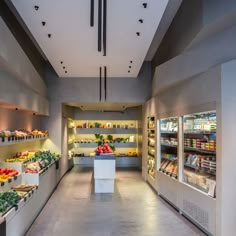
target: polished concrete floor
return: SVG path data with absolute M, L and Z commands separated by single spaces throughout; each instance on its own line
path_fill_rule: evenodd
M 92 170 L 75 167 L 70 173 L 65 176 L 45 207 L 28 232 L 26 236 L 122 236 L 190 236 L 205 235 L 178 213 L 163 200 L 157 196 L 147 184 L 142 180 L 140 172 L 133 170 L 118 170 L 116 174 L 116 190 L 114 194 L 94 194 L 92 184 Z

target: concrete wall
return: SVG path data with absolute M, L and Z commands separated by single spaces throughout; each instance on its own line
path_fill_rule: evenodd
M 31 130 L 36 129 L 40 129 L 41 127 L 40 121 L 40 117 L 35 115 L 31 112 L 24 111 L 12 109 L 0 108 L 0 130 L 4 130 L 6 129 L 10 130 L 21 129 Z M 40 149 L 43 145 L 43 141 L 31 141 L 33 142 L 22 143 L 14 145 L 8 146 L 3 146 L 1 147 L 0 156 L 0 161 L 4 161 L 7 158 L 13 156 L 16 152 L 25 151 L 31 149 L 31 150 Z
M 41 128 L 40 120 L 40 116 L 36 116 L 32 114 L 34 113 L 18 110 L 8 109 L 0 108 L 0 130 L 8 129 L 12 130 L 19 129 L 24 129 L 28 130 L 39 129 Z
M 227 28 L 229 28 L 235 24 L 236 8 L 236 2 L 233 0 L 201 0 L 197 1 L 191 0 L 184 0 L 176 15 L 169 28 L 159 48 L 154 57 L 152 64 L 152 68 L 153 68 L 170 60 L 187 51 L 200 42 L 206 40 L 207 37 L 212 37 L 212 35 L 218 32 L 221 32 Z
M 153 59 L 152 63 L 152 67 L 154 68 L 159 65 L 165 62 L 178 55 L 184 51 L 188 45 L 194 38 L 201 29 L 203 27 L 203 23 L 202 0 L 183 0 L 183 1 L 173 20 L 158 49 Z
M 36 112 L 41 114 L 48 115 L 48 107 L 47 92 L 47 88 L 44 82 L 35 69 L 29 59 L 26 55 L 2 19 L 0 17 L 0 84 L 1 82 L 0 91 L 0 99 L 5 101 L 16 105 Z
M 41 77 L 43 77 L 44 73 L 45 60 L 41 53 L 38 51 L 39 47 L 36 47 L 37 44 L 30 33 L 19 14 L 16 10 L 11 2 L 12 1 L 4 0 L 0 2 L 0 15 L 5 22 L 7 26 L 16 39 L 19 44 L 26 54 Z
M 51 68 L 47 68 L 46 79 L 48 87 L 50 103 L 50 117 L 43 118 L 43 128 L 49 130 L 51 142 L 47 143 L 46 147 L 50 147 L 51 150 L 67 155 L 66 151 L 60 149 L 64 144 L 62 140 L 62 134 L 65 123 L 62 119 L 63 110 L 62 107 L 62 103 L 76 102 L 91 103 L 99 103 L 99 78 L 59 78 Z M 151 67 L 150 63 L 144 63 L 139 75 L 138 78 L 108 78 L 107 83 L 107 102 L 124 103 L 144 103 L 151 97 Z M 65 163 L 62 169 L 66 170 Z M 80 115 L 75 111 L 76 117 Z M 84 119 L 85 115 L 83 115 Z
M 139 107 L 127 108 L 125 111 L 121 112 L 106 112 L 88 111 L 83 111 L 78 108 L 75 108 L 74 111 L 74 119 L 83 120 L 141 120 L 142 118 L 140 111 L 142 110 L 141 106 L 137 106 Z
M 236 9 L 236 2 L 233 0 L 204 0 L 203 3 L 204 4 L 203 11 L 203 19 L 204 25 L 206 25 L 213 22 L 213 21 L 217 20 L 222 17 L 235 11 Z

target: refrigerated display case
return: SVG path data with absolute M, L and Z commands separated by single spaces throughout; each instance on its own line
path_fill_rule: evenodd
M 147 129 L 148 135 L 147 133 L 148 139 L 148 143 L 147 163 L 147 169 L 148 175 L 155 179 L 156 173 L 156 136 L 156 129 L 155 131 L 156 126 L 155 122 L 155 117 L 151 116 L 153 117 L 148 117 L 148 125 Z
M 183 119 L 184 145 L 184 158 L 183 160 L 184 164 L 183 181 L 188 184 L 206 193 L 210 196 L 215 198 L 216 178 L 216 111 L 206 112 L 193 114 L 189 115 L 185 115 Z
M 172 118 L 161 119 L 160 122 L 160 146 L 161 150 L 160 155 L 161 160 L 160 164 L 160 168 L 159 170 L 173 178 L 178 178 L 178 118 L 176 117 L 170 117 Z

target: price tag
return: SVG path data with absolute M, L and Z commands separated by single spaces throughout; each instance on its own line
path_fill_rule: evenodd
M 9 180 L 8 178 L 8 183 L 11 183 L 12 182 L 12 178 L 10 178 Z
M 209 186 L 208 195 L 212 197 L 216 196 L 215 195 L 216 181 L 208 179 L 207 181 L 208 181 Z

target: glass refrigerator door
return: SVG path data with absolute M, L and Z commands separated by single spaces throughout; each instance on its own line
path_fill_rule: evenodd
M 208 193 L 209 196 L 215 197 L 216 177 L 216 111 L 207 112 L 188 115 L 184 116 L 184 127 L 183 125 L 184 133 L 184 167 L 183 180 L 188 184 L 197 188 L 198 189 Z
M 169 176 L 177 179 L 178 177 L 178 119 L 177 117 L 173 117 L 171 118 L 161 119 L 160 122 L 160 140 L 161 154 L 161 158 L 160 171 L 161 171 Z

